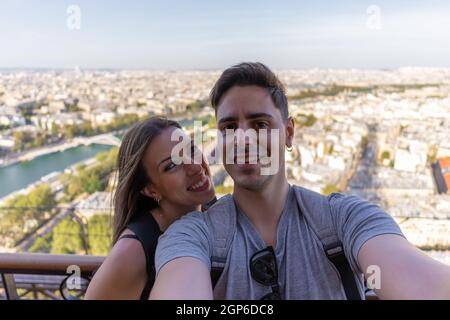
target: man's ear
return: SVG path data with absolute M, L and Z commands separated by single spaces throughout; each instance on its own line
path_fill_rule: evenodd
M 288 117 L 286 124 L 286 145 L 288 148 L 292 147 L 294 135 L 295 127 L 295 123 L 293 118 L 292 117 Z

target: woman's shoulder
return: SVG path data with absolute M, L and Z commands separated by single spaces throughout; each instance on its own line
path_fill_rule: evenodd
M 98 270 L 95 274 L 89 286 L 88 292 L 88 298 L 94 298 L 104 299 L 125 297 L 129 295 L 133 296 L 142 291 L 147 278 L 145 253 L 140 242 L 131 238 L 123 238 L 115 243 L 109 254 Z M 123 235 L 127 234 L 131 235 L 134 233 L 126 231 Z
M 146 271 L 146 258 L 145 254 L 144 249 L 141 243 L 134 232 L 127 228 L 120 236 L 118 241 L 114 245 L 105 261 L 108 260 L 113 265 L 118 272 L 125 271 L 129 272 L 132 271 L 138 272 L 138 273 Z
M 144 255 L 144 250 L 138 235 L 133 231 L 129 228 L 126 228 L 120 235 L 111 250 L 110 255 L 119 256 L 130 254 L 139 255 Z

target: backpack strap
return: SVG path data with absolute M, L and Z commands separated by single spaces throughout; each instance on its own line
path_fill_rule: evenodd
M 215 204 L 210 207 L 206 216 L 206 221 L 213 237 L 213 241 L 211 244 L 211 280 L 214 289 L 225 267 L 227 257 L 236 229 L 236 215 L 237 213 L 235 204 L 232 195 L 226 195 L 218 200 Z
M 331 217 L 331 211 L 328 197 L 304 188 L 297 186 L 293 186 L 295 189 L 295 193 L 300 213 L 303 214 L 308 224 L 321 242 L 325 253 L 330 262 L 334 265 L 338 272 L 342 282 L 346 296 L 348 300 L 361 300 L 361 296 L 355 278 L 355 276 L 345 255 L 343 244 L 338 237 Z

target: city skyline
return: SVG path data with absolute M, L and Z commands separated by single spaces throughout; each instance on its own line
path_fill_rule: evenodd
M 277 175 L 272 180 L 303 188 L 304 195 L 316 192 L 317 198 L 328 199 L 337 237 L 354 257 L 348 257 L 356 277 L 360 266 L 377 256 L 358 259 L 358 245 L 390 226 L 432 261 L 450 266 L 450 60 L 450 0 L 348 0 L 344 2 L 293 0 L 247 0 L 243 1 L 169 0 L 0 0 L 0 181 L 4 182 L 0 187 L 0 300 L 33 299 L 93 299 L 85 290 L 121 236 L 116 223 L 124 212 L 133 224 L 143 211 L 168 217 L 166 207 L 184 215 L 214 197 L 220 202 L 238 193 L 245 181 L 235 174 L 234 162 L 253 164 L 251 181 L 259 175 Z M 256 75 L 261 67 L 250 63 L 242 67 L 246 84 L 234 91 L 219 85 L 231 79 L 231 87 L 243 85 L 222 71 L 242 62 L 262 62 L 273 72 Z M 139 198 L 143 180 L 153 182 L 156 173 L 160 183 L 151 185 L 153 205 L 143 209 Z M 400 289 L 404 297 L 433 297 L 436 293 L 413 286 Z M 190 136 L 193 140 L 194 162 L 202 163 L 201 178 L 189 168 Z M 304 231 L 310 221 L 289 219 L 290 232 Z M 386 299 L 388 294 L 380 290 L 365 290 L 366 299 Z M 273 119 L 250 117 L 245 113 L 262 107 Z M 68 286 L 76 273 L 84 279 L 77 288 Z M 222 111 L 236 113 L 237 118 L 223 123 Z M 160 218 L 157 236 L 172 222 Z M 124 199 L 137 198 L 137 206 L 123 207 Z M 224 96 L 229 97 L 228 110 L 218 111 Z M 216 90 L 222 96 L 217 106 L 210 94 Z M 406 265 L 413 260 L 393 259 L 393 264 Z M 260 197 L 268 209 L 276 204 Z M 290 279 L 279 278 L 281 290 Z M 137 180 L 128 179 L 144 167 Z M 418 280 L 415 268 L 410 280 Z M 284 127 L 289 135 L 278 135 Z M 439 277 L 432 280 L 444 287 Z M 244 146 L 248 156 L 240 157 Z M 394 250 L 397 244 L 387 239 Z
M 393 3 L 386 1 L 349 1 L 340 4 L 318 1 L 313 4 L 302 1 L 265 2 L 248 1 L 238 5 L 233 1 L 226 4 L 201 1 L 182 2 L 174 1 L 129 2 L 125 5 L 117 1 L 98 1 L 94 3 L 83 0 L 77 1 L 44 1 L 37 3 L 25 0 L 19 1 L 5 0 L 0 5 L 0 38 L 5 49 L 0 52 L 0 69 L 42 68 L 48 69 L 109 69 L 190 70 L 217 70 L 242 61 L 261 61 L 276 69 L 309 69 L 316 68 L 347 69 L 393 69 L 410 66 L 417 67 L 450 67 L 450 43 L 442 40 L 448 39 L 450 4 L 439 1 L 430 1 L 425 4 L 415 1 L 397 1 Z M 79 19 L 74 19 L 77 13 L 72 6 L 79 9 Z M 73 26 L 74 21 L 80 25 Z
M 107 224 L 111 205 L 108 201 L 114 195 L 115 163 L 120 137 L 131 125 L 152 115 L 166 116 L 179 121 L 187 133 L 195 135 L 195 120 L 202 122 L 200 136 L 207 137 L 202 148 L 207 161 L 218 198 L 233 191 L 234 183 L 222 165 L 214 161 L 216 145 L 214 111 L 208 103 L 208 95 L 218 76 L 218 72 L 52 72 L 0 72 L 0 180 L 9 182 L 0 188 L 0 211 L 2 226 L 9 226 L 0 229 L 0 250 L 41 252 L 68 253 L 58 245 L 63 241 L 50 239 L 51 235 L 58 235 L 67 224 L 77 226 L 68 216 L 71 208 L 86 221 L 101 219 Z M 286 88 L 290 114 L 295 120 L 296 132 L 293 139 L 291 152 L 286 152 L 285 170 L 288 182 L 319 193 L 346 192 L 377 204 L 393 217 L 411 242 L 440 261 L 450 263 L 449 239 L 450 194 L 447 169 L 450 158 L 450 145 L 447 138 L 449 125 L 450 69 L 405 69 L 396 71 L 328 70 L 281 71 L 278 75 Z M 70 252 L 89 254 L 107 254 L 107 245 L 94 252 L 82 247 L 73 247 Z M 17 214 L 20 207 L 53 208 L 49 211 L 38 211 L 32 215 Z

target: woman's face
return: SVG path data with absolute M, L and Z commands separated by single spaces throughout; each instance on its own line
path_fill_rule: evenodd
M 148 176 L 151 182 L 147 189 L 155 197 L 182 207 L 194 207 L 209 202 L 214 196 L 214 189 L 207 165 L 204 160 L 201 164 L 181 164 L 177 165 L 172 162 L 171 156 L 172 150 L 180 141 L 171 141 L 171 136 L 174 131 L 179 129 L 174 127 L 170 127 L 166 129 L 150 143 L 145 152 L 143 160 L 143 165 Z

